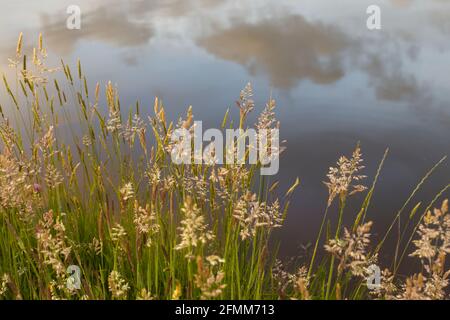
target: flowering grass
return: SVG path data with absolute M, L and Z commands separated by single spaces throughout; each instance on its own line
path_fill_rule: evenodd
M 79 61 L 75 73 L 62 60 L 60 68 L 48 68 L 45 62 L 47 55 L 41 35 L 30 59 L 23 51 L 21 34 L 14 59 L 9 59 L 16 76 L 11 82 L 3 75 L 5 93 L 11 105 L 1 106 L 0 203 L 0 297 L 4 299 L 369 299 L 445 299 L 450 270 L 446 269 L 445 259 L 450 250 L 450 217 L 447 200 L 441 202 L 450 185 L 445 186 L 428 206 L 410 204 L 413 197 L 443 159 L 424 176 L 395 217 L 384 238 L 377 245 L 371 242 L 370 231 L 373 223 L 365 219 L 387 152 L 369 189 L 364 184 L 362 149 L 358 145 L 350 158 L 340 157 L 335 168 L 330 168 L 325 186 L 330 191 L 322 224 L 309 259 L 302 265 L 287 267 L 280 262 L 269 242 L 274 228 L 281 228 L 287 214 L 290 198 L 299 184 L 298 178 L 284 194 L 277 190 L 277 183 L 269 185 L 258 173 L 261 165 L 206 164 L 174 165 L 169 157 L 175 145 L 169 137 L 176 128 L 193 129 L 193 108 L 175 123 L 168 123 L 163 103 L 156 97 L 152 115 L 146 119 L 141 115 L 139 103 L 124 116 L 117 89 L 109 82 L 104 93 L 107 113 L 103 112 L 100 84 L 90 89 Z M 415 227 L 410 234 L 406 228 L 401 232 L 392 265 L 381 273 L 381 284 L 371 291 L 366 287 L 370 266 L 378 263 L 378 255 L 393 227 L 400 223 L 400 217 Z M 251 85 L 242 90 L 238 104 L 240 109 L 239 128 L 248 128 L 247 116 L 254 108 Z M 347 202 L 354 193 L 366 194 L 352 226 L 342 226 Z M 255 125 L 256 131 L 280 126 L 275 117 L 275 101 L 270 99 Z M 408 277 L 398 277 L 398 268 L 405 258 L 421 260 L 422 269 Z M 80 289 L 74 287 L 66 268 L 72 265 L 80 267 Z M 227 112 L 221 127 L 233 127 Z M 329 225 L 329 217 L 337 213 L 337 226 Z M 332 212 L 333 202 L 338 202 L 338 213 Z M 63 75 L 64 83 L 57 79 Z M 405 211 L 412 206 L 408 216 Z

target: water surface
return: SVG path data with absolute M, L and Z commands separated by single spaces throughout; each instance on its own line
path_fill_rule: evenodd
M 123 106 L 130 105 L 138 98 L 144 106 L 151 108 L 154 95 L 161 96 L 171 116 L 178 115 L 192 104 L 197 120 L 202 120 L 211 126 L 218 126 L 228 106 L 236 113 L 234 102 L 247 81 L 253 84 L 257 104 L 261 109 L 271 93 L 276 100 L 282 138 L 287 140 L 287 151 L 282 158 L 279 175 L 271 180 L 280 179 L 282 188 L 287 188 L 297 176 L 301 178 L 301 186 L 292 204 L 287 223 L 280 234 L 282 255 L 300 255 L 299 245 L 312 240 L 317 231 L 327 198 L 327 191 L 322 182 L 328 169 L 342 153 L 349 154 L 357 142 L 361 141 L 369 178 L 373 177 L 385 148 L 391 148 L 368 217 L 376 221 L 375 234 L 381 233 L 419 180 L 430 167 L 450 151 L 450 0 L 377 0 L 382 10 L 382 30 L 370 32 L 366 27 L 366 7 L 374 1 L 358 0 L 344 0 L 333 2 L 322 0 L 249 0 L 231 1 L 209 0 L 152 0 L 104 1 L 72 0 L 10 1 L 2 0 L 0 15 L 0 69 L 6 71 L 8 57 L 13 55 L 18 32 L 24 32 L 26 46 L 33 45 L 39 32 L 43 33 L 47 47 L 54 57 L 61 57 L 73 66 L 79 57 L 91 83 L 110 80 L 119 87 Z M 450 180 L 450 165 L 442 165 L 413 202 L 428 201 Z M 65 29 L 66 7 L 72 4 L 80 5 L 82 12 L 82 30 Z M 355 216 L 349 209 L 346 220 L 350 220 Z M 356 197 L 350 207 L 356 206 L 361 199 Z

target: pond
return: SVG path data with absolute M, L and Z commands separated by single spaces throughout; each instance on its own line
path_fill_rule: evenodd
M 236 115 L 235 101 L 248 81 L 253 85 L 256 109 L 261 110 L 271 95 L 277 102 L 277 116 L 281 124 L 280 136 L 287 141 L 287 149 L 282 158 L 278 175 L 270 179 L 280 181 L 280 190 L 286 190 L 299 176 L 301 183 L 291 204 L 287 222 L 278 236 L 282 243 L 280 253 L 286 256 L 300 255 L 303 246 L 315 239 L 326 204 L 328 192 L 324 184 L 328 170 L 342 154 L 350 154 L 357 143 L 361 144 L 369 185 L 386 148 L 389 152 L 367 217 L 375 221 L 374 233 L 380 236 L 422 177 L 431 167 L 450 151 L 450 1 L 428 0 L 376 0 L 381 10 L 381 30 L 368 30 L 366 23 L 368 15 L 365 10 L 375 1 L 357 0 L 342 0 L 337 4 L 322 0 L 248 0 L 232 1 L 210 0 L 130 0 L 126 1 L 50 0 L 33 1 L 15 0 L 2 3 L 0 14 L 0 66 L 2 73 L 7 71 L 7 58 L 14 54 L 17 35 L 24 32 L 24 46 L 32 46 L 41 31 L 53 62 L 58 64 L 58 56 L 74 67 L 79 57 L 90 81 L 105 84 L 109 79 L 119 87 L 123 106 L 132 105 L 137 98 L 144 108 L 151 109 L 155 95 L 163 100 L 170 117 L 182 114 L 189 105 L 193 106 L 195 118 L 210 127 L 218 127 L 228 107 Z M 429 202 L 440 189 L 448 183 L 450 168 L 448 161 L 437 169 L 410 204 Z M 67 7 L 74 4 L 81 8 L 81 29 L 73 30 L 66 29 Z M 346 217 L 352 221 L 362 197 L 351 199 Z

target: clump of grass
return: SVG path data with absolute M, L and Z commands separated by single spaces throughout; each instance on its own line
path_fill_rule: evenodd
M 411 255 L 422 260 L 423 271 L 402 281 L 395 276 L 404 255 L 396 255 L 392 268 L 381 273 L 381 287 L 369 292 L 365 286 L 369 265 L 375 262 L 391 227 L 380 244 L 371 250 L 370 233 L 372 223 L 365 220 L 386 153 L 351 228 L 342 226 L 347 199 L 356 192 L 367 192 L 362 184 L 362 154 L 358 144 L 351 158 L 340 157 L 336 168 L 331 168 L 326 183 L 329 193 L 325 214 L 310 261 L 293 273 L 285 268 L 269 245 L 272 232 L 283 225 L 290 199 L 299 184 L 298 178 L 281 199 L 275 195 L 276 183 L 271 185 L 257 174 L 261 165 L 218 165 L 213 162 L 178 166 L 171 162 L 170 155 L 175 146 L 169 137 L 176 128 L 193 129 L 193 109 L 189 107 L 185 117 L 174 123 L 167 121 L 165 107 L 159 99 L 155 99 L 152 115 L 145 119 L 138 103 L 125 114 L 122 109 L 117 88 L 110 82 L 106 84 L 103 100 L 99 83 L 92 92 L 79 61 L 76 74 L 62 60 L 59 69 L 46 66 L 47 53 L 41 36 L 28 64 L 20 34 L 15 57 L 9 61 L 16 75 L 15 89 L 4 74 L 3 82 L 12 107 L 1 108 L 0 197 L 0 297 L 7 299 L 340 299 L 380 298 L 385 299 L 444 298 L 449 272 L 445 267 L 445 258 L 449 251 L 450 218 L 446 201 L 434 214 L 429 211 L 450 186 L 444 187 L 420 217 L 402 251 L 397 251 L 405 253 L 412 241 L 416 249 Z M 247 128 L 247 116 L 255 107 L 251 85 L 247 85 L 241 93 L 238 105 L 240 109 L 239 129 Z M 275 117 L 275 101 L 270 99 L 255 126 L 256 130 L 279 127 Z M 66 271 L 70 265 L 79 266 L 81 273 L 81 285 L 79 289 L 66 285 L 73 280 Z M 339 204 L 337 226 L 323 234 L 336 198 Z M 434 172 L 435 166 L 419 184 L 395 218 L 395 225 L 421 185 Z M 324 244 L 325 256 L 318 262 L 317 253 Z M 231 125 L 227 112 L 222 123 L 223 128 Z M 410 215 L 411 222 L 420 207 L 415 205 Z M 420 239 L 412 240 L 416 229 Z

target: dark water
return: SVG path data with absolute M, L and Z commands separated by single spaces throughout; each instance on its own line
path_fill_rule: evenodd
M 64 0 L 18 1 L 0 0 L 0 69 L 7 70 L 7 57 L 13 56 L 18 32 L 24 32 L 26 46 L 34 43 L 38 33 L 43 32 L 48 51 L 73 65 L 79 57 L 91 82 L 111 80 L 118 85 L 123 105 L 131 105 L 138 98 L 144 106 L 151 107 L 154 95 L 161 97 L 172 116 L 180 114 L 189 105 L 193 105 L 196 119 L 205 121 L 207 125 L 218 126 L 227 107 L 232 108 L 241 88 L 249 81 L 253 84 L 257 104 L 261 109 L 270 94 L 277 100 L 277 115 L 281 122 L 281 137 L 288 141 L 278 177 L 282 187 L 287 188 L 298 175 L 302 184 L 292 204 L 287 222 L 280 236 L 282 254 L 291 256 L 301 253 L 298 246 L 314 239 L 326 204 L 327 191 L 322 182 L 328 170 L 341 154 L 350 154 L 357 141 L 361 143 L 370 182 L 386 147 L 390 149 L 368 217 L 376 221 L 375 234 L 381 234 L 425 172 L 450 150 L 450 0 L 406 0 L 376 1 L 382 9 L 382 30 L 370 32 L 366 27 L 366 8 L 374 1 L 356 0 L 327 1 L 323 0 L 249 0 L 231 1 L 209 0 L 140 0 L 118 1 Z M 439 168 L 412 202 L 412 206 L 423 200 L 426 204 L 450 179 L 450 166 L 445 164 Z M 67 5 L 78 4 L 82 11 L 81 30 L 68 30 L 65 26 Z M 355 216 L 352 210 L 362 199 L 354 196 L 346 215 L 347 222 Z

